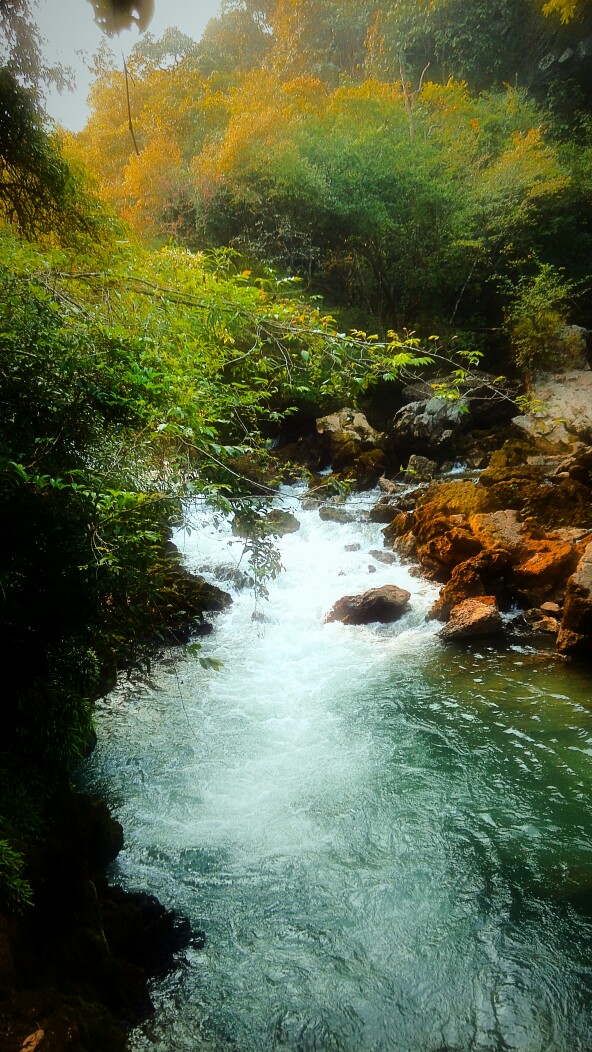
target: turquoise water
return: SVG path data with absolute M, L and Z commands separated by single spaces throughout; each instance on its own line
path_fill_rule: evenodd
M 186 914 L 208 935 L 204 950 L 189 948 L 184 966 L 153 988 L 157 1016 L 132 1034 L 132 1049 L 262 1052 L 279 1049 L 354 1052 L 584 1051 L 592 1048 L 592 841 L 589 811 L 592 746 L 592 676 L 525 648 L 453 650 L 443 646 L 425 615 L 436 589 L 401 566 L 383 566 L 368 554 L 381 545 L 380 528 L 364 521 L 364 502 L 352 502 L 359 521 L 345 525 L 320 522 L 317 511 L 296 511 L 303 527 L 281 543 L 285 573 L 271 586 L 265 624 L 252 620 L 253 596 L 236 592 L 232 611 L 220 616 L 202 652 L 224 661 L 220 673 L 205 671 L 191 656 L 171 655 L 156 669 L 151 684 L 124 684 L 99 707 L 99 746 L 86 768 L 85 783 L 108 798 L 125 827 L 126 843 L 112 876 L 129 887 L 146 889 Z M 356 628 L 322 622 L 334 599 L 384 583 L 397 583 L 412 592 L 411 610 L 397 625 Z M 197 530 L 178 538 L 194 568 L 238 562 L 238 544 L 195 514 Z

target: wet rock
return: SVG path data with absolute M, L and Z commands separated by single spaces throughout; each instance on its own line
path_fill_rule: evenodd
M 570 577 L 567 584 L 563 616 L 557 643 L 558 652 L 565 655 L 580 655 L 588 658 L 592 656 L 592 543 L 589 543 L 574 574 Z
M 375 523 L 390 523 L 400 510 L 397 504 L 383 501 L 379 501 L 369 512 L 369 520 Z
M 274 535 L 281 536 L 297 532 L 300 528 L 300 522 L 293 514 L 287 511 L 279 509 L 273 509 L 266 517 L 266 521 Z
M 369 573 L 373 574 L 377 572 L 376 568 L 374 565 L 370 564 L 368 566 L 368 573 Z
M 394 585 L 387 585 L 380 588 L 369 590 L 361 595 L 344 597 L 336 602 L 325 619 L 326 622 L 340 621 L 345 624 L 352 625 L 362 625 L 374 622 L 391 623 L 397 621 L 404 613 L 411 597 L 409 592 Z
M 344 480 L 352 485 L 356 491 L 361 491 L 374 488 L 385 469 L 387 462 L 386 454 L 380 448 L 359 454 L 343 474 Z
M 414 522 L 412 513 L 400 511 L 390 521 L 388 526 L 382 530 L 385 545 L 393 545 L 396 539 L 403 535 L 411 530 Z
M 394 563 L 397 561 L 395 555 L 387 550 L 373 549 L 369 553 L 373 558 L 382 563 L 389 565 Z
M 440 631 L 439 636 L 445 641 L 461 641 L 488 636 L 497 636 L 503 633 L 503 624 L 494 596 L 482 596 L 471 599 L 467 599 L 452 608 L 448 624 Z
M 355 521 L 354 516 L 344 509 L 346 508 L 333 505 L 324 505 L 319 508 L 319 516 L 324 521 L 339 523 L 350 523 Z
M 534 633 L 547 633 L 557 635 L 560 627 L 560 622 L 554 617 L 549 616 L 543 613 L 540 608 L 534 608 L 525 611 L 522 616 L 529 627 Z
M 348 544 L 344 546 L 344 550 L 348 552 L 353 552 L 361 550 L 361 544 L 357 542 L 353 542 L 355 543 Z

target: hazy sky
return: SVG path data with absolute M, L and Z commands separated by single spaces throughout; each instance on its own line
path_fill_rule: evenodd
M 38 0 L 36 8 L 36 20 L 42 35 L 46 40 L 45 54 L 49 62 L 60 62 L 75 69 L 77 85 L 75 92 L 51 93 L 47 108 L 50 115 L 70 130 L 78 130 L 84 125 L 87 114 L 86 101 L 90 79 L 87 66 L 104 36 L 93 20 L 93 10 L 88 0 Z M 155 0 L 155 13 L 148 30 L 158 37 L 170 26 L 176 26 L 195 39 L 199 39 L 207 21 L 218 13 L 221 0 Z M 138 31 L 131 30 L 122 33 L 119 39 L 109 40 L 113 49 L 117 55 L 121 46 L 125 55 L 139 38 Z

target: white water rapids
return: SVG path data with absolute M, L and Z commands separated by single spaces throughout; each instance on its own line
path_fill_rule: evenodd
M 249 590 L 233 591 L 233 607 L 215 619 L 215 632 L 204 640 L 202 654 L 223 661 L 220 672 L 204 670 L 194 656 L 173 654 L 157 668 L 151 684 L 123 684 L 99 706 L 99 745 L 87 766 L 84 783 L 107 798 L 125 827 L 126 846 L 113 867 L 113 880 L 153 892 L 207 933 L 205 949 L 189 949 L 186 964 L 154 987 L 157 1016 L 132 1034 L 131 1049 L 165 1052 L 269 1052 L 281 1049 L 303 1052 L 588 1052 L 592 1048 L 591 939 L 592 841 L 588 814 L 592 736 L 591 675 L 566 669 L 523 648 L 451 650 L 443 646 L 425 615 L 438 590 L 400 564 L 385 565 L 368 553 L 382 547 L 381 528 L 366 521 L 371 495 L 353 497 L 348 505 L 357 520 L 347 525 L 320 521 L 317 509 L 303 510 L 294 491 L 283 493 L 282 506 L 296 513 L 302 528 L 280 541 L 284 572 L 269 585 L 270 599 L 259 607 L 266 622 L 253 621 L 254 602 Z M 413 594 L 409 612 L 395 625 L 354 627 L 322 622 L 335 599 L 387 583 L 398 584 Z M 176 537 L 190 566 L 215 580 L 214 567 L 238 562 L 242 545 L 226 529 L 195 513 L 193 532 Z

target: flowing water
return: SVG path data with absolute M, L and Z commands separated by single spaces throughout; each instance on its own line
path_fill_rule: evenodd
M 124 684 L 99 707 L 99 745 L 87 766 L 84 783 L 107 798 L 125 827 L 126 846 L 113 867 L 113 879 L 130 888 L 150 890 L 207 933 L 205 948 L 189 948 L 184 966 L 154 986 L 155 1018 L 131 1035 L 134 1052 L 269 1052 L 281 1049 L 296 1052 L 588 1052 L 592 1047 L 592 843 L 589 802 L 592 773 L 592 677 L 527 648 L 474 646 L 465 651 L 445 647 L 436 637 L 438 626 L 423 619 L 437 590 L 401 565 L 384 565 L 368 554 L 381 546 L 380 528 L 364 521 L 364 497 L 351 503 L 360 520 L 347 525 L 321 522 L 316 510 L 295 509 L 302 528 L 280 542 L 285 570 L 270 586 L 270 601 L 261 606 L 266 622 L 253 620 L 253 595 L 235 590 L 233 608 L 219 617 L 201 652 L 224 662 L 220 672 L 203 669 L 194 655 L 172 655 L 154 671 L 152 684 Z M 411 610 L 396 625 L 356 627 L 322 621 L 335 599 L 385 583 L 397 583 L 412 592 Z M 177 536 L 192 569 L 239 562 L 240 544 L 204 518 L 194 532 Z M 298 502 L 285 493 L 284 508 Z

